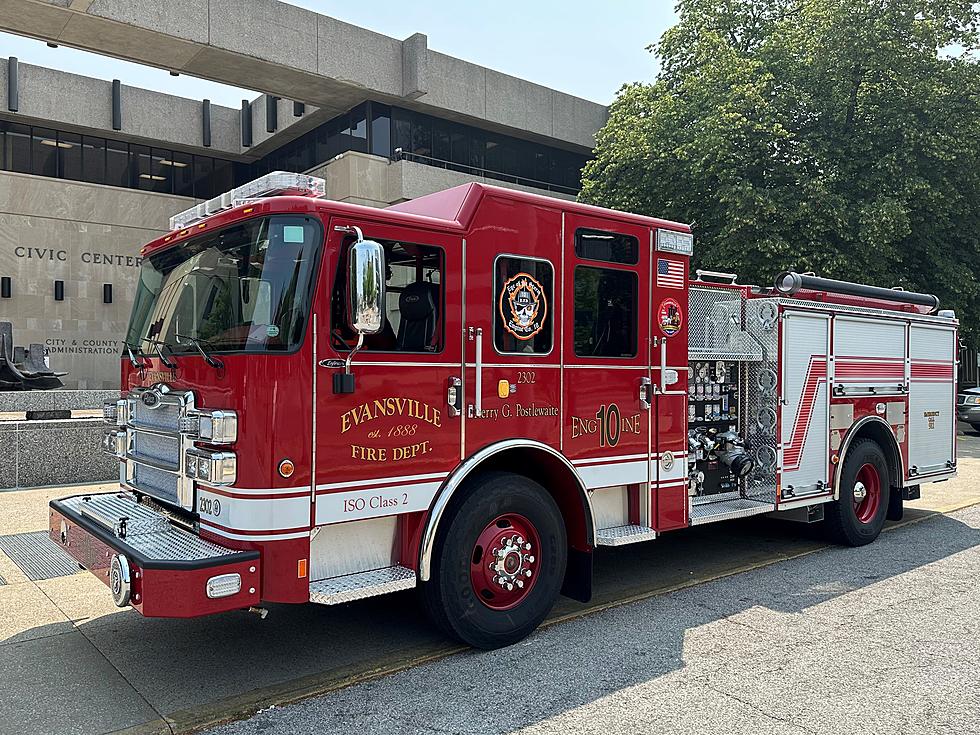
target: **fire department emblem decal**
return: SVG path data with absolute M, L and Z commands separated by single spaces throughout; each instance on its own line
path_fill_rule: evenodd
M 506 330 L 519 340 L 530 340 L 542 330 L 547 316 L 547 304 L 542 285 L 528 273 L 518 273 L 504 283 L 500 296 L 499 310 Z
M 671 298 L 667 298 L 662 301 L 658 310 L 658 322 L 661 332 L 668 337 L 675 335 L 681 328 L 683 320 L 680 306 L 677 301 Z

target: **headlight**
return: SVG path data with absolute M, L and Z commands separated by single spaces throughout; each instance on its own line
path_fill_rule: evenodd
M 980 396 L 967 396 L 964 404 L 971 405 L 980 405 Z
M 179 425 L 180 431 L 190 437 L 207 443 L 220 445 L 233 444 L 237 439 L 237 415 L 235 411 L 227 410 L 212 410 L 210 411 L 196 411 L 181 419 Z
M 196 448 L 185 451 L 185 473 L 187 477 L 204 482 L 211 485 L 233 485 L 237 478 L 237 459 L 235 454 L 231 452 L 210 452 L 206 450 Z

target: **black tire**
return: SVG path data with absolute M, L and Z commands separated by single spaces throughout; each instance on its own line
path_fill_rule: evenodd
M 855 547 L 871 543 L 878 537 L 884 525 L 889 507 L 891 484 L 887 461 L 881 447 L 872 439 L 859 439 L 850 446 L 842 466 L 839 487 L 839 500 L 826 504 L 824 527 L 828 536 L 835 543 Z M 879 482 L 879 495 L 876 512 L 862 520 L 855 505 L 855 491 L 859 472 L 869 464 L 877 474 Z
M 461 497 L 454 500 L 442 522 L 433 552 L 430 580 L 422 586 L 421 592 L 424 604 L 432 620 L 451 636 L 476 648 L 493 649 L 513 644 L 530 634 L 545 618 L 552 608 L 561 588 L 567 560 L 566 531 L 561 513 L 554 500 L 540 484 L 519 475 L 500 472 L 482 474 L 460 489 Z M 517 514 L 532 524 L 540 543 L 540 550 L 534 561 L 536 574 L 534 583 L 515 606 L 505 610 L 491 608 L 478 594 L 471 577 L 471 566 L 477 563 L 476 542 L 495 520 L 506 514 Z

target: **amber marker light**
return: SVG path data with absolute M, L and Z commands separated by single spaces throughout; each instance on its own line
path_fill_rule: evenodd
M 505 399 L 509 397 L 510 393 L 510 384 L 508 380 L 500 380 L 498 383 L 498 397 L 501 399 Z
M 278 466 L 278 473 L 284 478 L 289 478 L 294 474 L 295 468 L 294 463 L 288 459 L 283 459 Z
M 297 569 L 298 578 L 305 578 L 307 575 L 307 559 L 303 558 L 298 560 L 298 564 Z

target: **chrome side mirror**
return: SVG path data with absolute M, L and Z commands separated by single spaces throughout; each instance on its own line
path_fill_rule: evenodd
M 365 336 L 379 333 L 384 327 L 386 271 L 384 249 L 380 243 L 364 239 L 360 229 L 355 227 L 336 229 L 354 233 L 357 239 L 349 248 L 347 262 L 347 315 L 348 325 L 357 335 L 357 345 L 347 354 L 344 372 L 333 374 L 333 393 L 338 394 L 349 394 L 355 391 L 355 381 L 351 366 L 354 356 L 363 346 Z
M 383 329 L 385 298 L 385 261 L 383 247 L 377 242 L 366 240 L 359 240 L 350 247 L 348 258 L 347 290 L 348 294 L 348 322 L 351 329 L 360 336 L 378 334 Z

